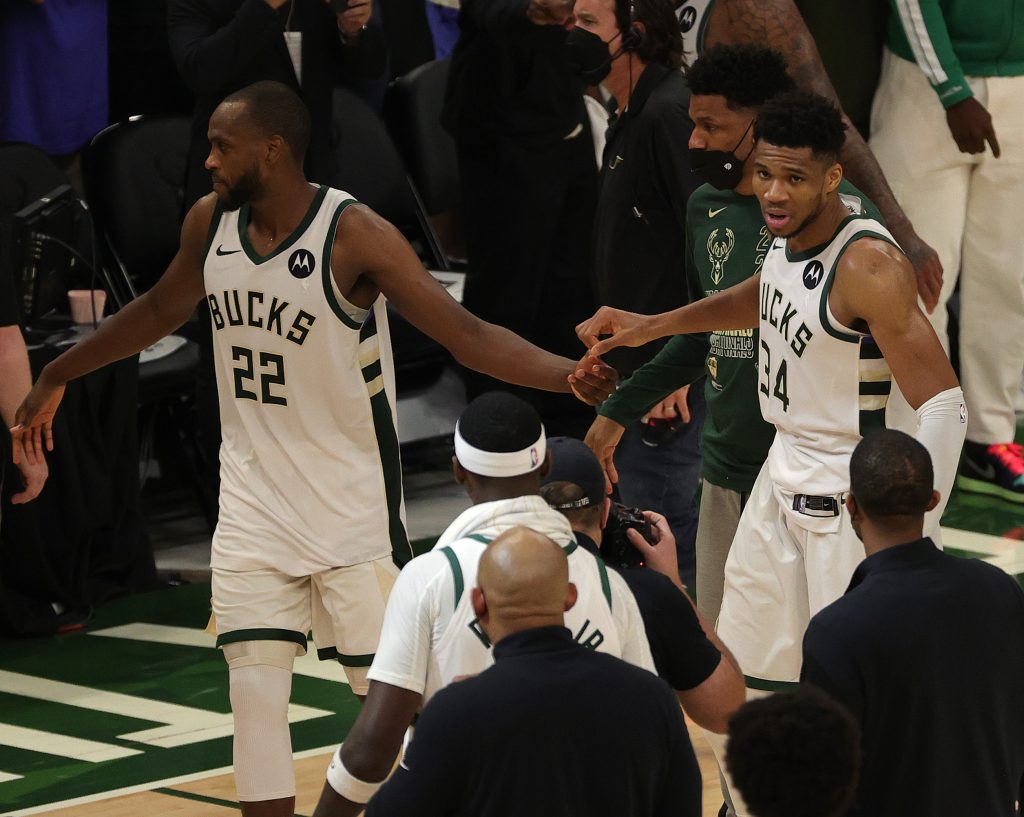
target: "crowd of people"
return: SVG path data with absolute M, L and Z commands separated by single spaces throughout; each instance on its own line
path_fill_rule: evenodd
M 207 373 L 199 388 L 205 444 L 219 451 L 219 515 L 212 543 L 212 613 L 229 674 L 236 789 L 245 817 L 294 815 L 296 789 L 287 716 L 293 662 L 313 638 L 321 658 L 337 659 L 363 707 L 329 766 L 315 817 L 418 814 L 701 815 L 702 782 L 683 712 L 704 733 L 719 766 L 725 817 L 1018 815 L 1024 774 L 1024 590 L 999 568 L 943 553 L 939 520 L 954 487 L 1024 505 L 1024 449 L 1013 440 L 1024 353 L 1024 256 L 1014 203 L 1024 184 L 1024 2 L 999 0 L 977 15 L 964 0 L 893 2 L 867 142 L 844 114 L 801 15 L 789 0 L 462 0 L 442 120 L 458 154 L 468 270 L 464 305 L 448 296 L 395 227 L 344 192 L 330 187 L 330 93 L 342 77 L 373 79 L 385 71 L 387 44 L 368 0 L 171 0 L 170 52 L 196 100 L 179 251 L 160 281 L 42 369 L 31 390 L 17 332 L 0 333 L 5 368 L 1 407 L 29 502 L 44 485 L 54 417 L 69 381 L 144 349 L 200 312 L 208 324 Z M 473 502 L 423 555 L 413 556 L 405 523 L 386 301 L 466 369 L 469 401 L 454 432 L 453 476 Z M 959 339 L 947 336 L 947 305 L 960 278 Z M 432 28 L 452 32 L 452 6 L 427 3 Z

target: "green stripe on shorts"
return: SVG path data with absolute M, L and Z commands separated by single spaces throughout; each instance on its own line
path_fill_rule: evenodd
M 793 691 L 797 690 L 800 686 L 799 682 L 789 682 L 768 680 L 744 675 L 745 686 L 749 689 L 770 692 L 776 692 Z
M 218 648 L 228 644 L 249 641 L 282 641 L 296 643 L 306 650 L 307 644 L 307 639 L 305 634 L 295 631 L 285 629 L 263 628 L 253 628 L 226 632 L 217 636 L 216 644 Z

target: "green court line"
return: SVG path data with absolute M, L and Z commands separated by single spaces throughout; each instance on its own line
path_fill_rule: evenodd
M 146 723 L 120 715 L 107 715 L 10 695 L 0 695 L 0 721 L 144 750 L 141 755 L 95 764 L 0 746 L 0 768 L 25 777 L 0 785 L 2 813 L 174 778 L 231 766 L 231 737 L 170 749 L 159 749 L 116 739 L 116 735 L 141 729 Z M 104 638 L 75 633 L 44 640 L 0 641 L 0 669 L 224 713 L 229 712 L 225 665 L 215 650 Z M 116 599 L 98 609 L 89 631 L 139 622 L 203 629 L 209 617 L 209 584 L 197 583 Z M 330 745 L 343 739 L 360 708 L 349 688 L 319 679 L 296 675 L 293 680 L 293 702 L 326 710 L 334 715 L 291 725 L 295 752 Z M 1004 535 L 1024 527 L 1024 511 L 1010 503 L 955 491 L 943 520 L 947 526 L 994 535 Z M 416 555 L 428 551 L 436 541 L 431 537 L 412 542 Z M 167 788 L 158 790 L 164 794 L 200 800 L 204 797 Z M 213 798 L 205 802 L 238 809 L 238 804 Z M 976 557 L 985 555 L 956 549 L 957 556 Z

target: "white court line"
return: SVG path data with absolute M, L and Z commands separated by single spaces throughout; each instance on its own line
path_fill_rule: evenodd
M 982 560 L 1002 569 L 1012 576 L 1024 575 L 1024 541 L 970 531 L 944 527 L 942 531 L 943 545 L 984 555 Z
M 118 735 L 121 739 L 163 748 L 170 748 L 228 736 L 233 733 L 232 714 L 215 712 L 181 705 L 22 674 L 0 670 L 0 692 L 152 722 L 166 725 Z M 333 712 L 290 703 L 288 712 L 289 722 L 295 722 L 330 716 Z
M 97 802 L 131 794 L 198 781 L 233 772 L 232 767 L 228 766 L 216 769 L 145 783 L 63 801 L 57 801 L 43 805 L 5 813 L 3 817 L 19 817 L 49 812 L 74 806 Z M 293 759 L 298 760 L 333 751 L 337 748 L 337 744 L 302 751 L 293 754 Z
M 41 753 L 93 763 L 118 759 L 141 754 L 140 750 L 33 729 L 5 724 L 0 724 L 0 744 L 22 750 Z
M 172 645 L 215 649 L 215 637 L 201 629 L 168 626 L 148 623 L 134 623 L 90 632 L 89 635 Z M 294 674 L 345 684 L 349 684 L 339 663 L 333 660 L 321 661 L 317 658 L 315 649 L 311 645 L 305 656 L 297 657 L 293 669 Z

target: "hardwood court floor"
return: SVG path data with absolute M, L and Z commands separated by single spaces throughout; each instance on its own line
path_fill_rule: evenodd
M 77 817 L 159 817 L 164 814 L 197 817 L 238 814 L 231 776 L 231 720 L 224 663 L 204 629 L 209 615 L 209 583 L 201 582 L 112 601 L 101 608 L 85 630 L 53 638 L 0 642 L 0 817 L 55 814 Z M 317 661 L 313 654 L 296 662 L 290 720 L 299 781 L 298 815 L 311 815 L 320 790 L 328 755 L 348 731 L 360 707 L 334 663 Z M 966 557 L 986 559 L 1024 582 L 1024 507 L 955 493 L 943 518 L 945 548 Z M 702 734 L 694 727 L 690 730 L 704 776 L 704 816 L 715 817 L 721 802 L 717 771 Z M 427 514 L 412 491 L 406 500 L 409 517 L 422 523 Z M 1024 443 L 1023 426 L 1017 437 Z
M 235 799 L 234 785 L 230 774 L 221 774 L 200 780 L 116 797 L 86 804 L 36 813 L 42 815 L 60 815 L 64 817 L 139 817 L 143 815 L 179 817 L 237 817 L 240 809 Z M 296 760 L 297 801 L 295 813 L 301 817 L 312 815 L 324 780 L 324 771 L 330 759 L 332 751 Z M 702 817 L 716 817 L 722 802 L 717 770 L 712 754 L 696 726 L 688 722 L 704 780 Z

